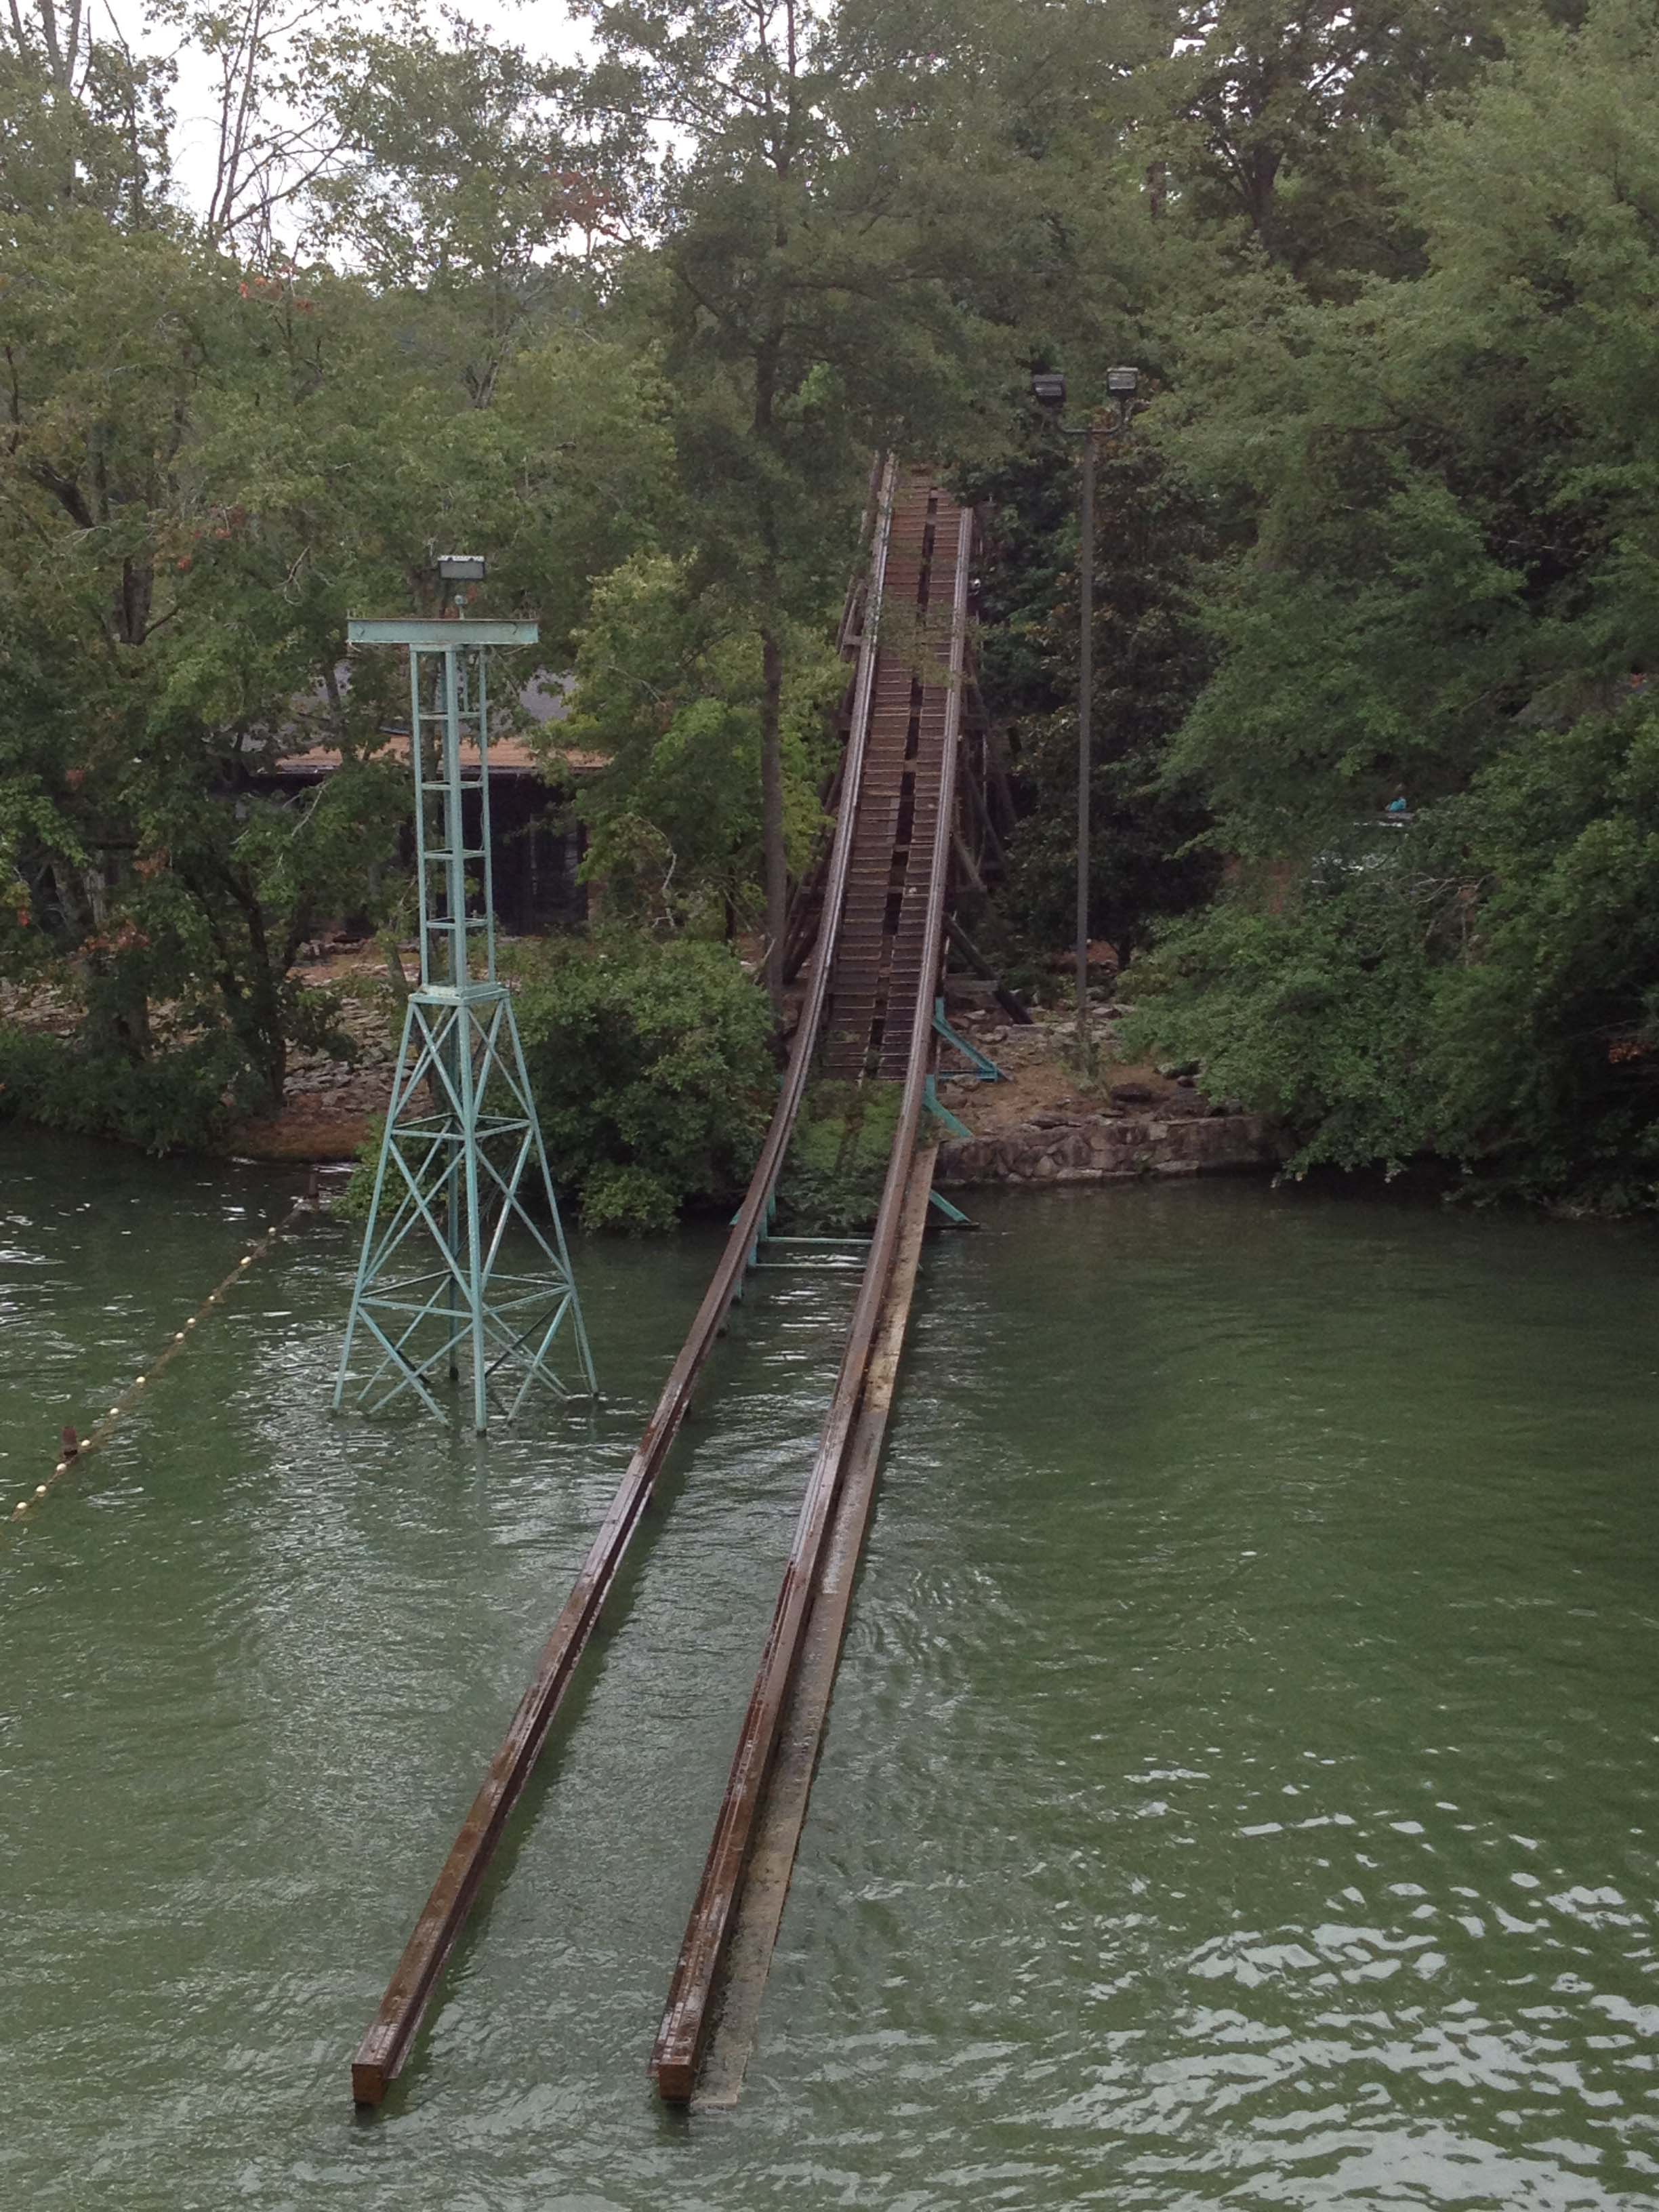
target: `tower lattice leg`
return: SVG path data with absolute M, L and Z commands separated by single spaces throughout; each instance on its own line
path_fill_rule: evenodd
M 353 1388 L 356 1402 L 376 1412 L 410 1390 L 434 1413 L 442 1412 L 434 1385 L 468 1369 L 474 1426 L 485 1429 L 493 1396 L 511 1417 L 538 1381 L 561 1398 L 594 1394 L 592 1362 L 509 994 L 497 983 L 411 994 L 334 1394 L 337 1409 Z

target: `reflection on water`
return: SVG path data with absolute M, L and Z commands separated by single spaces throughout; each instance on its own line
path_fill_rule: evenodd
M 980 1234 L 932 1245 L 879 1511 L 749 2093 L 736 2113 L 682 2124 L 653 2107 L 643 2073 L 852 1296 L 844 1281 L 774 1275 L 739 1316 L 663 1503 L 410 2070 L 379 2122 L 353 2121 L 345 2065 L 627 1457 L 714 1257 L 710 1237 L 575 1250 L 607 1401 L 477 1441 L 421 1421 L 332 1422 L 325 1409 L 351 1261 L 349 1231 L 324 1223 L 260 1264 L 120 1432 L 18 1532 L 0 1525 L 0 1868 L 8 1917 L 0 2204 L 82 2207 L 755 2208 L 1635 2207 L 1656 2194 L 1659 1499 L 1651 1447 L 1659 1315 L 1653 1237 L 1214 1185 L 981 1202 Z M 0 1481 L 31 1484 L 60 1426 L 109 1401 L 284 1198 L 281 1182 L 0 1138 Z

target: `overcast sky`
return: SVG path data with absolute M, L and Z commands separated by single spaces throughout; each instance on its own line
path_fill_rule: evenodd
M 178 120 L 173 140 L 175 173 L 181 193 L 194 207 L 204 208 L 212 188 L 217 118 L 216 86 L 213 73 L 200 55 L 186 52 L 179 56 L 179 75 L 173 101 Z M 556 0 L 469 0 L 461 11 L 477 27 L 504 43 L 520 45 L 533 55 L 567 62 L 579 58 L 586 46 L 586 26 L 577 23 Z M 130 21 L 137 11 L 131 0 L 116 0 L 113 14 L 131 42 L 153 52 L 171 51 L 172 40 L 149 30 L 135 38 Z M 372 21 L 379 11 L 370 5 L 359 11 L 362 18 Z

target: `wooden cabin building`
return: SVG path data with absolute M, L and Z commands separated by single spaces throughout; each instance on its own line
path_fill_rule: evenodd
M 559 780 L 550 778 L 546 762 L 522 736 L 494 738 L 489 748 L 489 799 L 494 903 L 498 930 L 509 936 L 537 935 L 581 927 L 588 916 L 587 892 L 578 874 L 585 847 L 584 832 L 570 815 L 569 802 L 580 779 L 604 766 L 603 757 L 566 750 Z M 278 796 L 292 799 L 339 769 L 340 750 L 322 744 L 284 755 L 255 781 Z M 527 688 L 521 702 L 533 719 L 545 725 L 562 720 L 565 708 L 562 690 L 543 680 Z M 387 729 L 380 755 L 410 767 L 410 735 L 406 727 Z M 468 845 L 477 844 L 477 800 L 468 799 L 464 830 Z M 415 863 L 412 818 L 402 838 L 403 858 L 411 872 Z M 476 769 L 476 749 L 463 752 L 464 764 Z

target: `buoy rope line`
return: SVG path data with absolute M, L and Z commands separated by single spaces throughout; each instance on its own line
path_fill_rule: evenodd
M 88 1453 L 107 1443 L 120 1419 L 134 1407 L 143 1392 L 191 1340 L 191 1334 L 256 1261 L 264 1256 L 301 1216 L 318 1210 L 317 1200 L 309 1193 L 301 1195 L 269 1231 L 241 1255 L 234 1267 L 212 1291 L 161 1350 L 82 1437 L 69 1426 L 63 1431 L 60 1455 L 49 1477 L 15 1504 L 7 1518 L 13 1523 L 27 1521 L 55 1487 Z

